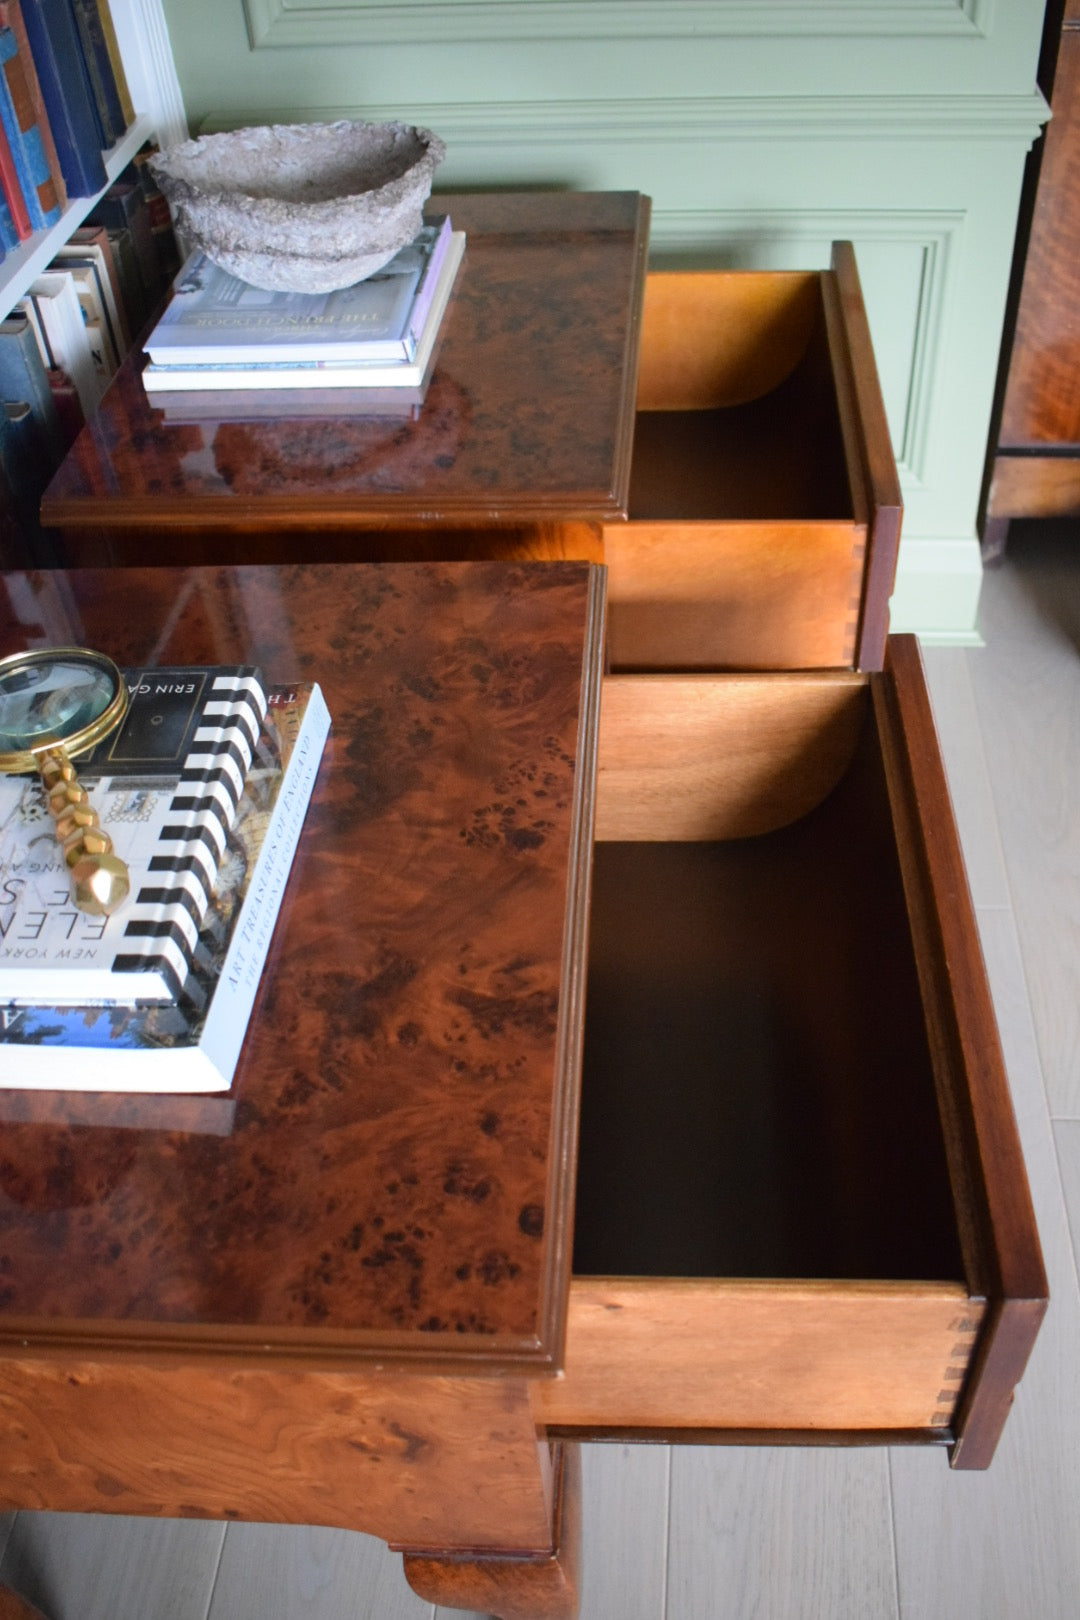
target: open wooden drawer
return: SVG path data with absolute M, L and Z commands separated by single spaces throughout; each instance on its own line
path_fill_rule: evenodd
M 652 273 L 646 280 L 628 522 L 607 524 L 602 532 L 609 575 L 609 653 L 613 669 L 881 667 L 900 528 L 901 499 L 851 244 L 837 243 L 829 272 Z
M 1045 1308 L 1046 1282 L 970 900 L 914 637 L 891 637 L 884 672 L 609 676 L 603 693 L 574 1262 L 563 1375 L 535 1389 L 542 1419 L 557 1436 L 951 1440 L 955 1464 L 986 1465 Z

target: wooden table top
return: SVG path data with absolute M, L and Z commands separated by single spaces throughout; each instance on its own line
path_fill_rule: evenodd
M 233 1087 L 232 1128 L 176 1130 L 175 1099 L 124 1099 L 124 1124 L 71 1124 L 63 1098 L 41 1097 L 46 1116 L 27 1120 L 26 1093 L 0 1093 L 0 1342 L 8 1348 L 64 1346 L 303 1358 L 333 1365 L 360 1357 L 453 1369 L 551 1363 L 560 1353 L 567 1285 L 602 610 L 602 572 L 584 564 L 463 564 L 8 574 L 0 583 L 0 652 L 72 641 L 101 648 L 123 665 L 258 662 L 272 683 L 318 679 L 334 722 Z
M 418 418 L 335 416 L 247 421 L 169 423 L 144 392 L 139 350 L 126 359 L 95 418 L 86 426 L 45 494 L 41 516 L 46 525 L 151 524 L 160 528 L 231 522 L 277 528 L 347 519 L 352 525 L 494 523 L 560 518 L 600 522 L 625 516 L 628 499 L 638 342 L 648 233 L 649 200 L 630 192 L 455 195 L 432 199 L 430 217 L 449 212 L 455 228 L 467 232 L 466 253 L 444 321 L 433 379 Z

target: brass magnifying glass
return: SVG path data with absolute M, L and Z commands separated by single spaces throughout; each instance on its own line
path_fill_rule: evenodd
M 63 648 L 23 652 L 0 659 L 0 771 L 11 774 L 39 772 L 71 881 L 72 900 L 78 909 L 96 915 L 111 914 L 129 893 L 129 875 L 78 778 L 72 761 L 92 748 L 120 724 L 128 708 L 129 692 L 117 666 L 104 655 L 85 649 Z

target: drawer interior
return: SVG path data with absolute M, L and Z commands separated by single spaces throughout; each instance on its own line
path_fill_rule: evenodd
M 606 682 L 598 795 L 574 1261 L 575 1276 L 957 1281 L 964 1272 L 888 793 L 868 688 L 858 676 L 712 680 L 616 677 Z M 674 737 L 688 734 L 685 770 Z M 655 785 L 643 762 L 653 755 Z
M 989 993 L 914 640 L 891 638 L 883 673 L 611 675 L 604 682 L 598 764 L 595 861 L 573 1264 L 562 1377 L 538 1384 L 534 1404 L 549 1433 L 580 1437 L 907 1439 L 950 1442 L 955 1466 L 987 1466 L 1044 1310 L 1046 1283 Z
M 852 518 L 853 510 L 826 326 L 821 275 L 805 273 L 701 273 L 659 273 L 648 278 L 644 311 L 629 511 L 630 520 L 750 520 Z
M 893 566 L 879 523 L 885 499 L 898 537 L 899 495 L 853 259 L 842 255 L 832 270 L 820 272 L 657 272 L 646 278 L 627 522 L 604 526 L 604 552 L 609 571 L 609 653 L 613 670 L 780 669 L 878 667 Z M 875 478 L 870 468 L 888 468 L 890 477 Z

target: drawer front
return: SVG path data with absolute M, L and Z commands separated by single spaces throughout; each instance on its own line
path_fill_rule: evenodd
M 881 1437 L 950 1441 L 955 1465 L 987 1464 L 1046 1305 L 1045 1276 L 974 919 L 914 637 L 892 638 L 884 674 L 614 675 L 604 682 L 574 1262 L 563 1376 L 534 1393 L 540 1419 L 558 1434 Z

